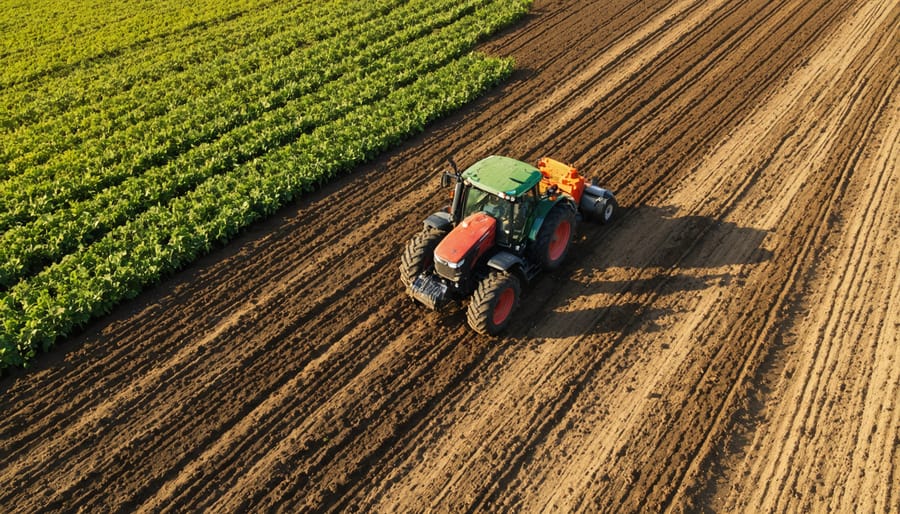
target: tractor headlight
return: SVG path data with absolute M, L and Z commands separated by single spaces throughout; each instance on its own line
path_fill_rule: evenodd
M 457 262 L 448 262 L 436 256 L 435 259 L 435 270 L 438 275 L 453 282 L 458 282 L 462 277 L 465 271 L 464 265 L 468 259 L 464 258 Z
M 447 267 L 451 269 L 457 269 L 461 267 L 465 264 L 466 260 L 467 259 L 463 259 L 455 263 L 451 262 L 446 262 Z

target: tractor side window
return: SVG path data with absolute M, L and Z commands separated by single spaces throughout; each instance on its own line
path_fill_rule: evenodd
M 514 205 L 511 223 L 510 237 L 511 241 L 519 242 L 525 237 L 525 231 L 529 217 L 533 211 L 536 202 L 533 190 L 522 196 Z
M 480 210 L 492 216 L 497 222 L 497 243 L 503 245 L 509 244 L 510 240 L 510 228 L 511 211 L 513 204 L 508 201 L 493 195 L 486 195 L 486 201 Z

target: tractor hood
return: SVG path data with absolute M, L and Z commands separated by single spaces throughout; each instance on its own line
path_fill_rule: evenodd
M 454 281 L 460 279 L 471 266 L 489 249 L 494 246 L 496 234 L 497 221 L 489 215 L 483 212 L 476 212 L 466 218 L 453 229 L 440 243 L 436 248 L 434 252 L 436 270 L 441 276 Z

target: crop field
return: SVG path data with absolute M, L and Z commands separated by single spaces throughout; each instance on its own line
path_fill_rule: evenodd
M 681 0 L 389 1 L 81 2 L 0 0 L 0 254 L 0 413 L 0 512 L 262 512 L 900 512 L 900 5 L 884 0 Z M 493 153 L 534 163 L 544 155 L 568 162 L 616 193 L 622 214 L 609 226 L 582 222 L 564 266 L 529 283 L 509 329 L 500 337 L 478 336 L 465 325 L 465 309 L 429 312 L 407 298 L 397 272 L 402 248 L 427 216 L 448 203 L 437 172 L 449 154 L 463 167 Z
M 469 53 L 475 42 L 525 13 L 527 2 L 482 0 L 465 2 L 302 2 L 292 6 L 279 2 L 232 5 L 227 12 L 215 5 L 164 8 L 162 17 L 150 15 L 157 7 L 146 6 L 121 20 L 112 14 L 135 9 L 131 4 L 94 6 L 123 32 L 98 27 L 103 20 L 56 13 L 61 18 L 54 34 L 37 19 L 12 33 L 2 82 L 4 107 L 0 196 L 0 328 L 0 364 L 21 365 L 62 336 L 209 250 L 213 244 L 227 241 L 246 225 L 424 127 L 427 122 L 468 101 L 509 73 L 512 62 Z

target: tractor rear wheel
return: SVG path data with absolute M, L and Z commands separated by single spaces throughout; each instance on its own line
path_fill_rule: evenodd
M 518 306 L 521 287 L 518 278 L 511 274 L 503 272 L 492 272 L 481 281 L 473 294 L 467 309 L 467 321 L 471 328 L 482 335 L 495 335 L 502 331 L 508 324 L 512 314 Z
M 533 256 L 545 270 L 552 270 L 558 268 L 564 260 L 567 254 L 573 238 L 576 220 L 575 213 L 571 207 L 564 203 L 558 203 L 549 212 L 540 228 L 533 247 Z
M 445 232 L 431 227 L 427 227 L 422 231 L 413 236 L 407 244 L 401 257 L 400 272 L 401 281 L 408 288 L 410 287 L 417 276 L 424 271 L 431 268 L 434 263 L 434 251 L 437 246 L 445 235 Z

